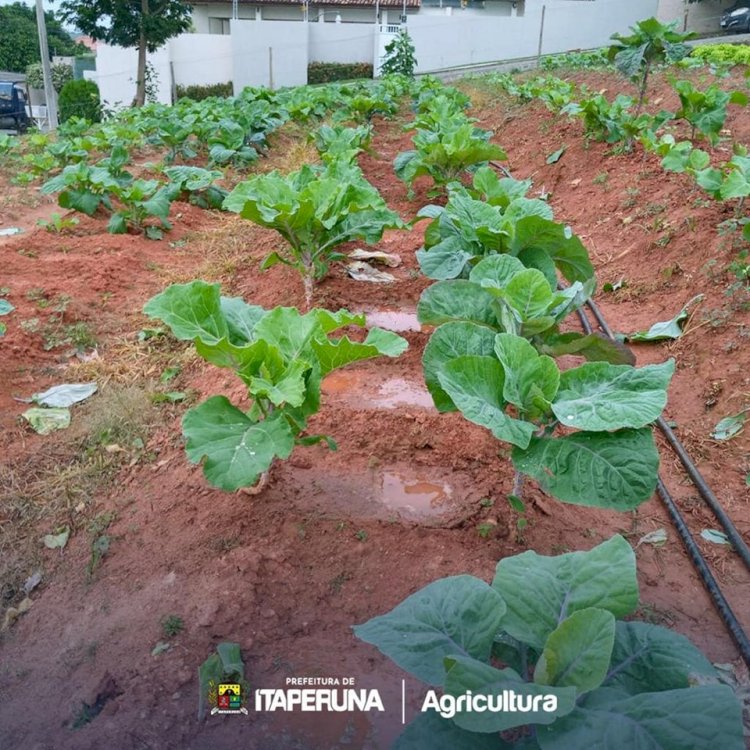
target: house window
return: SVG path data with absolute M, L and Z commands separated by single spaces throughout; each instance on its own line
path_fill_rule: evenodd
M 208 21 L 209 23 L 209 34 L 230 35 L 230 19 L 226 18 L 209 17 Z

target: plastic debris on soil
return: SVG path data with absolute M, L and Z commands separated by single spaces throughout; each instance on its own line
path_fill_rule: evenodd
M 397 280 L 394 276 L 386 272 L 378 270 L 366 262 L 360 261 L 356 261 L 347 265 L 347 272 L 351 278 L 357 281 L 362 281 L 374 283 L 392 283 Z
M 401 257 L 397 254 L 393 254 L 375 250 L 369 251 L 357 248 L 348 255 L 354 261 L 367 261 L 369 260 L 381 263 L 387 266 L 395 268 L 401 265 Z

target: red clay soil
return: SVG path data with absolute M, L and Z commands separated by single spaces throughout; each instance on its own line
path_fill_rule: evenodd
M 656 498 L 627 515 L 563 505 L 527 486 L 528 526 L 521 535 L 505 498 L 512 486 L 511 465 L 489 433 L 454 415 L 440 415 L 425 401 L 420 359 L 429 332 L 406 330 L 410 348 L 402 358 L 367 362 L 326 383 L 324 404 L 309 430 L 334 436 L 340 449 L 300 448 L 288 462 L 274 466 L 268 488 L 258 497 L 214 491 L 185 457 L 176 412 L 148 443 L 154 462 L 125 468 L 94 510 L 117 513 L 108 531 L 112 545 L 89 583 L 86 572 L 91 540 L 84 531 L 73 536 L 64 552 L 45 551 L 44 584 L 32 594 L 34 607 L 1 637 L 0 746 L 80 750 L 107 748 L 387 748 L 401 729 L 400 696 L 402 672 L 351 633 L 351 626 L 387 610 L 428 582 L 443 576 L 467 572 L 489 580 L 499 559 L 532 548 L 543 554 L 589 548 L 619 531 L 633 541 L 661 526 L 669 531 L 666 546 L 637 546 L 643 617 L 672 627 L 690 637 L 715 662 L 730 662 L 738 656 Z M 748 405 L 747 312 L 724 295 L 729 278 L 723 270 L 736 252 L 723 249 L 715 225 L 728 216 L 717 206 L 693 207 L 700 194 L 685 177 L 665 174 L 651 156 L 609 156 L 602 144 L 583 145 L 581 129 L 535 105 L 506 112 L 502 101 L 479 112 L 484 123 L 495 124 L 512 115 L 495 137 L 509 152 L 512 172 L 549 191 L 558 219 L 568 221 L 589 247 L 602 283 L 626 278 L 622 291 L 596 297 L 614 329 L 630 332 L 671 317 L 697 292 L 706 295 L 684 339 L 674 344 L 635 346 L 639 363 L 678 359 L 667 414 L 744 535 L 750 528 L 746 474 L 750 468 L 747 434 L 718 445 L 708 437 L 715 421 Z M 61 381 L 67 356 L 42 350 L 41 338 L 20 333 L 17 322 L 39 314 L 38 305 L 25 299 L 29 288 L 70 295 L 71 318 L 89 320 L 101 341 L 102 358 L 113 335 L 134 334 L 146 323 L 138 310 L 163 283 L 153 264 L 185 274 L 203 260 L 189 240 L 181 249 L 135 237 L 110 237 L 99 220 L 85 221 L 64 241 L 37 230 L 2 243 L 3 278 L 16 308 L 3 341 L 2 424 L 11 426 L 24 407 L 10 399 Z M 388 710 L 385 716 L 258 714 L 197 720 L 197 668 L 221 640 L 240 643 L 251 687 L 282 687 L 288 676 L 355 677 L 359 687 L 380 689 Z M 423 222 L 411 232 L 390 232 L 379 246 L 404 258 L 393 285 L 355 283 L 337 266 L 315 293 L 319 307 L 412 311 L 427 281 L 418 275 L 414 252 L 421 244 Z M 279 242 L 273 233 L 256 231 L 245 262 L 232 276 L 228 291 L 263 306 L 302 304 L 299 277 L 282 265 L 260 274 L 257 263 Z M 409 218 L 426 202 L 424 183 L 413 202 L 392 173 L 392 158 L 410 142 L 397 123 L 378 123 L 373 153 L 360 158 L 364 171 L 393 207 Z M 745 626 L 750 626 L 749 586 L 732 551 L 700 541 Z M 242 400 L 242 388 L 227 374 L 196 361 L 181 374 L 180 388 Z M 715 526 L 665 448 L 662 475 L 696 530 Z M 216 227 L 222 219 L 183 206 L 170 242 L 189 229 Z M 168 651 L 152 657 L 152 648 L 164 637 L 159 621 L 174 613 L 186 623 Z M 407 677 L 408 715 L 412 717 L 423 687 Z M 73 729 L 84 704 L 102 709 L 91 721 Z M 33 452 L 48 439 L 25 433 L 23 451 Z M 557 165 L 547 166 L 544 158 L 564 143 L 569 147 Z M 658 232 L 648 229 L 655 216 L 662 221 Z M 669 230 L 669 243 L 654 244 Z M 2 451 L 15 452 L 6 437 Z

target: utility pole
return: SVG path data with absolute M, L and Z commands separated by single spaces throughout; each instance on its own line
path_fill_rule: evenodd
M 56 93 L 53 85 L 47 38 L 46 24 L 43 7 L 43 0 L 36 0 L 36 12 L 41 60 L 43 73 L 44 87 L 49 129 L 54 131 L 58 126 L 58 121 Z

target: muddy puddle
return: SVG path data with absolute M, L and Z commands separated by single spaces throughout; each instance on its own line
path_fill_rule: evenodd
M 337 371 L 328 375 L 323 381 L 322 390 L 326 396 L 336 396 L 347 403 L 360 409 L 392 409 L 402 407 L 412 407 L 428 409 L 434 408 L 432 398 L 423 383 L 402 378 L 391 378 L 381 381 L 374 379 L 371 373 L 362 370 L 350 369 Z
M 453 493 L 453 489 L 447 482 L 415 475 L 402 471 L 389 470 L 382 473 L 380 486 L 379 501 L 389 509 L 402 515 L 421 518 L 426 516 L 437 515 L 449 509 Z

